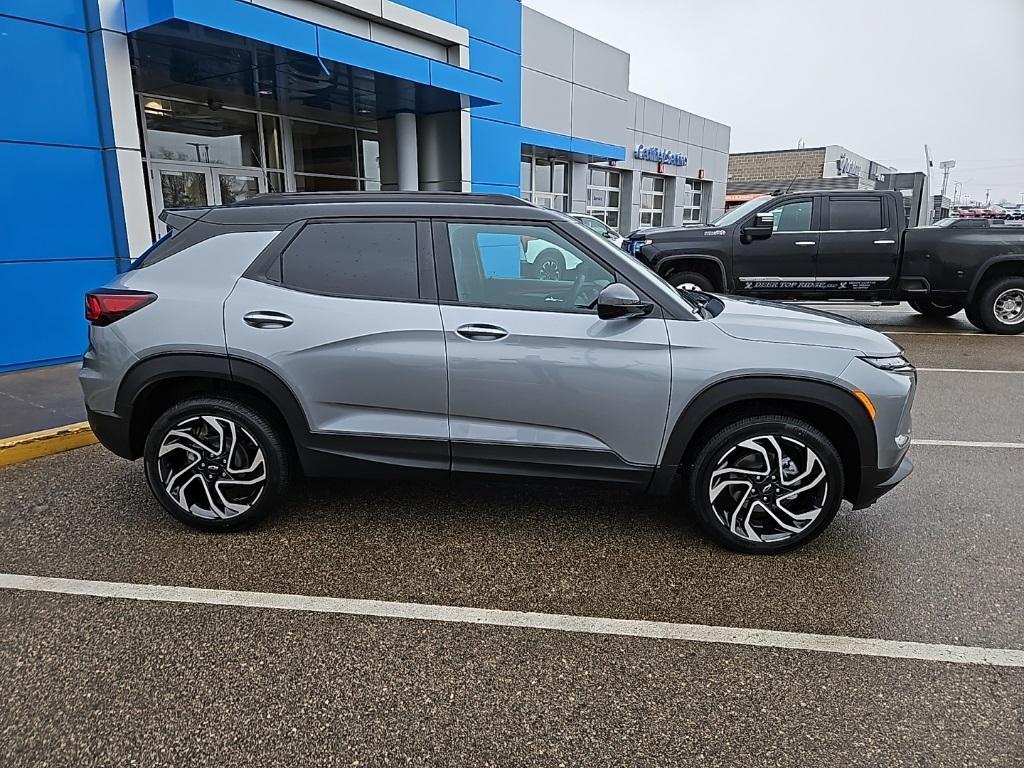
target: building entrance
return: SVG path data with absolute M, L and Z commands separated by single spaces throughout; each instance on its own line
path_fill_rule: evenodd
M 159 219 L 160 213 L 166 208 L 199 207 L 214 205 L 229 204 L 247 199 L 267 190 L 266 174 L 259 169 L 231 169 L 218 166 L 166 163 L 150 163 L 151 184 L 154 222 L 158 237 L 166 233 L 166 227 Z

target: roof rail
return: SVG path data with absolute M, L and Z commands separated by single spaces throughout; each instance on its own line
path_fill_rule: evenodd
M 511 195 L 499 194 L 428 191 L 352 191 L 350 192 L 319 192 L 265 193 L 234 203 L 230 207 L 355 203 L 363 202 L 414 203 L 439 202 L 519 206 L 534 207 L 532 203 Z

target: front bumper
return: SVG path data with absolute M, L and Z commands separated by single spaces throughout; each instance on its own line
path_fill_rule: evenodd
M 875 467 L 862 467 L 860 490 L 853 502 L 854 509 L 863 509 L 869 507 L 883 495 L 887 493 L 912 473 L 913 469 L 913 462 L 905 455 L 895 468 L 880 469 Z

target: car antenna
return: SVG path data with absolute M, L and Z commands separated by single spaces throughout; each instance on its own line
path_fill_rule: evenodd
M 795 175 L 788 186 L 784 194 L 789 193 L 793 185 L 797 179 L 798 177 Z

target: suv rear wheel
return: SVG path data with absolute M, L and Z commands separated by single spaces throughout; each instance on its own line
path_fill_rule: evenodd
M 246 525 L 257 520 L 273 509 L 282 498 L 288 483 L 289 457 L 281 437 L 272 423 L 252 407 L 236 400 L 219 397 L 197 397 L 172 406 L 156 420 L 146 440 L 144 458 L 146 477 L 152 491 L 161 504 L 177 519 L 199 529 L 218 530 Z
M 711 537 L 728 548 L 747 553 L 766 554 L 792 549 L 816 538 L 835 517 L 843 499 L 844 475 L 840 457 L 833 443 L 820 431 L 806 422 L 787 415 L 773 415 L 741 419 L 722 428 L 707 441 L 691 465 L 688 479 L 690 508 L 695 510 L 704 529 Z

